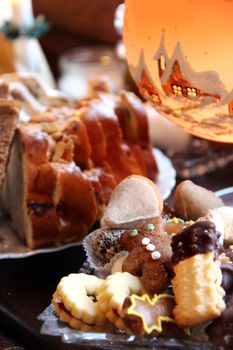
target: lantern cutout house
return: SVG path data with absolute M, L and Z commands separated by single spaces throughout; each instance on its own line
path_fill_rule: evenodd
M 155 69 L 152 76 L 156 75 L 156 81 L 160 80 L 160 88 L 154 85 L 154 80 L 146 68 L 143 51 L 141 51 L 139 60 L 137 76 L 140 79 L 137 79 L 140 91 L 148 99 L 157 104 L 161 104 L 162 96 L 165 92 L 165 96 L 173 95 L 177 97 L 181 97 L 192 100 L 192 101 L 201 99 L 201 103 L 203 106 L 214 102 L 228 105 L 229 114 L 233 114 L 233 90 L 229 94 L 220 79 L 218 73 L 214 71 L 195 72 L 189 63 L 183 52 L 180 42 L 177 42 L 170 59 L 165 47 L 165 43 L 164 34 L 162 34 L 160 44 L 154 56 L 155 65 Z
M 132 75 L 137 83 L 140 93 L 147 99 L 156 104 L 161 104 L 161 95 L 164 94 L 162 90 L 157 87 L 155 81 L 150 74 L 146 64 L 145 62 L 144 51 L 142 50 L 140 51 L 139 60 L 137 66 L 137 67 L 130 66 L 130 70 L 132 74 Z M 156 70 L 152 73 L 156 74 Z

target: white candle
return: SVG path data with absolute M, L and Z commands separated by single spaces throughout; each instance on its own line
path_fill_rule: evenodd
M 2 25 L 5 21 L 9 21 L 11 18 L 11 5 L 9 1 L 10 0 L 0 0 L 0 25 Z
M 32 25 L 34 20 L 33 17 L 32 5 L 31 0 L 11 0 L 11 4 L 12 20 L 13 23 L 19 26 L 30 26 Z
M 51 72 L 38 40 L 36 38 L 32 38 L 25 36 L 21 36 L 13 41 L 14 61 L 16 71 L 21 72 L 32 72 L 37 73 L 47 82 L 50 87 L 54 87 L 55 83 Z M 31 0 L 10 0 L 11 8 L 11 19 L 13 23 L 19 27 L 30 27 L 34 25 L 34 20 L 32 8 L 32 4 Z

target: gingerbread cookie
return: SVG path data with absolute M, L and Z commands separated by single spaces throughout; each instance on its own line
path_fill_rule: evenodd
M 171 265 L 171 257 L 172 253 L 170 245 L 171 239 L 169 236 L 164 233 L 164 221 L 160 218 L 155 218 L 154 223 L 150 223 L 140 229 L 128 230 L 122 234 L 119 241 L 122 249 L 128 251 L 129 253 L 122 265 L 122 270 L 142 278 L 141 279 L 145 288 L 149 294 L 160 293 L 165 291 L 169 284 L 169 268 Z

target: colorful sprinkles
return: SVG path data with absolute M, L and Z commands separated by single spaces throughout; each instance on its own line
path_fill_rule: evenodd
M 161 257 L 161 253 L 158 251 L 153 251 L 151 255 L 151 257 L 153 260 L 157 260 Z
M 167 219 L 166 220 L 166 224 L 171 224 L 169 223 L 178 224 L 188 224 L 192 225 L 194 222 L 193 220 L 185 221 L 183 219 L 175 217 Z
M 153 252 L 155 249 L 155 245 L 150 243 L 150 245 L 149 243 L 146 247 L 147 250 Z
M 147 246 L 150 242 L 150 238 L 146 237 L 144 237 L 141 242 L 143 244 L 141 245 Z
M 134 237 L 138 235 L 138 230 L 137 229 L 133 229 L 130 233 L 130 237 Z
M 151 252 L 151 257 L 153 260 L 157 260 L 161 257 L 161 253 L 160 252 L 156 250 L 156 246 L 154 244 L 150 243 L 150 238 L 148 237 L 144 237 L 141 242 L 145 247 L 147 251 Z
M 155 227 L 154 224 L 150 223 L 146 226 L 146 231 L 150 231 L 149 232 L 154 230 Z

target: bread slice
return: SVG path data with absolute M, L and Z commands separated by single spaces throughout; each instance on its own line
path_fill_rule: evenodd
M 106 140 L 103 128 L 95 112 L 95 110 L 85 107 L 87 108 L 80 108 L 76 113 L 85 125 L 91 147 L 91 158 L 95 164 L 99 165 L 100 164 L 104 161 L 106 157 L 107 147 Z
M 0 190 L 1 190 L 4 178 L 5 178 L 6 167 L 8 159 L 9 152 L 11 144 L 14 134 L 17 122 L 19 118 L 19 114 L 17 109 L 15 107 L 13 102 L 2 99 L 4 100 L 0 100 Z
M 118 118 L 114 110 L 113 106 L 109 105 L 104 105 L 102 100 L 93 102 L 92 108 L 100 123 L 102 127 L 105 136 L 107 152 L 106 155 L 106 159 L 105 159 L 110 166 L 115 177 L 117 184 L 126 177 L 133 174 L 142 175 L 142 172 L 138 163 L 134 155 L 128 146 L 124 141 L 122 132 Z
M 122 90 L 120 93 L 120 106 L 116 110 L 121 126 L 123 132 L 124 138 L 127 142 L 134 144 L 139 144 L 142 148 L 146 148 L 150 146 L 150 142 L 148 125 L 147 114 L 144 105 L 138 97 L 134 93 L 127 91 Z
M 56 208 L 57 216 L 57 223 L 60 233 L 60 243 L 82 240 L 88 232 L 88 231 L 96 221 L 98 210 L 94 189 L 88 178 L 75 163 L 64 164 L 57 162 L 59 163 L 50 163 L 56 174 L 56 187 L 53 196 L 53 203 Z
M 113 191 L 108 205 L 102 219 L 102 225 L 114 228 L 127 228 L 134 227 L 136 222 L 158 216 L 162 213 L 163 207 L 163 201 L 158 187 L 150 180 L 142 176 L 132 175 L 126 178 L 118 184 L 118 185 Z
M 136 95 L 131 92 L 121 91 L 120 94 L 120 99 L 117 104 L 115 110 L 118 117 L 119 121 L 123 134 L 124 141 L 129 145 L 130 149 L 137 161 L 139 165 L 142 172 L 141 175 L 148 177 L 153 181 L 155 181 L 158 174 L 158 167 L 154 156 L 152 150 L 152 146 L 150 140 L 148 126 L 148 119 L 146 110 L 143 103 L 141 101 Z
M 3 185 L 1 195 L 1 207 L 3 211 L 9 214 L 11 219 L 9 223 L 12 228 L 22 240 L 26 242 L 29 248 L 33 249 L 44 245 L 48 245 L 53 243 L 59 234 L 56 225 L 56 211 L 51 200 L 49 193 L 36 192 L 36 180 L 38 176 L 40 164 L 48 162 L 49 147 L 49 143 L 46 135 L 40 132 L 40 130 L 33 126 L 22 126 L 16 129 L 10 153 L 6 176 Z M 48 175 L 44 179 L 49 180 Z M 49 186 L 51 185 L 51 181 L 49 181 Z
M 93 187 L 88 179 L 74 162 L 70 163 L 54 162 L 50 161 L 51 145 L 49 135 L 41 131 L 39 125 L 29 125 L 19 127 L 16 131 L 11 149 L 9 162 L 1 196 L 2 209 L 10 215 L 10 224 L 12 228 L 17 234 L 27 245 L 31 249 L 58 244 L 58 245 L 77 240 L 81 240 L 95 221 L 97 216 L 97 205 Z

